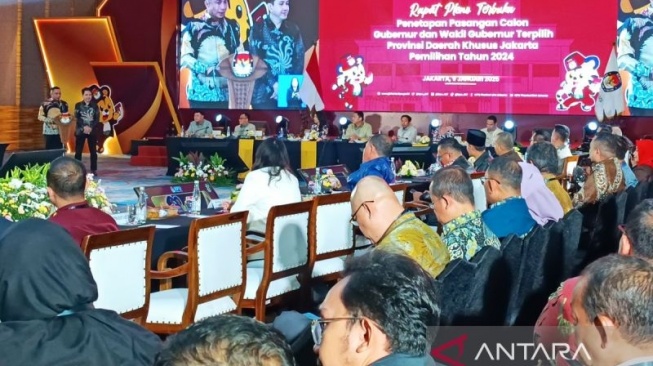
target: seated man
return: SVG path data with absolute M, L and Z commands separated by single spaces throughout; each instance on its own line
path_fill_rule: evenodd
M 582 189 L 574 196 L 573 200 L 574 206 L 580 206 L 597 202 L 603 200 L 611 195 L 616 194 L 626 189 L 625 183 L 624 172 L 620 161 L 616 156 L 619 136 L 614 135 L 606 132 L 602 132 L 597 134 L 590 144 L 589 157 L 592 163 L 592 172 L 586 179 Z
M 473 157 L 473 167 L 476 172 L 486 172 L 492 157 L 488 149 L 486 149 L 485 144 L 486 138 L 485 133 L 480 130 L 471 129 L 467 131 L 466 141 L 467 143 L 467 151 L 470 157 L 470 162 Z
M 437 148 L 437 158 L 442 167 L 455 166 L 461 167 L 469 173 L 473 172 L 474 168 L 470 164 L 463 154 L 463 147 L 455 138 L 449 137 L 450 138 L 445 138 L 440 141 Z
M 574 319 L 572 314 L 571 303 L 573 292 L 581 277 L 574 277 L 565 281 L 552 296 L 537 320 L 535 330 L 536 339 L 547 347 L 555 343 L 568 343 L 572 333 Z M 647 199 L 635 207 L 628 216 L 620 241 L 619 254 L 626 256 L 634 256 L 652 262 L 653 258 L 653 199 Z
M 404 255 L 413 259 L 433 277 L 437 276 L 444 268 L 449 261 L 449 254 L 437 233 L 419 219 L 411 212 L 405 210 L 390 187 L 381 179 L 377 177 L 366 177 L 359 182 L 352 194 L 351 205 L 353 214 L 351 220 L 357 222 L 363 235 L 375 244 L 376 250 L 383 250 Z
M 239 117 L 239 125 L 234 128 L 233 136 L 238 137 L 248 137 L 250 132 L 253 133 L 256 131 L 256 127 L 252 124 L 249 123 L 250 117 L 248 113 L 242 113 Z
M 362 162 L 358 170 L 351 173 L 347 179 L 349 187 L 352 191 L 360 180 L 367 176 L 376 176 L 382 178 L 388 183 L 393 183 L 395 178 L 391 161 L 390 156 L 392 152 L 393 145 L 391 140 L 387 135 L 373 135 L 366 144 L 363 151 Z
M 530 214 L 526 201 L 521 196 L 522 169 L 517 162 L 507 157 L 499 156 L 493 160 L 486 174 L 484 183 L 488 202 L 492 206 L 482 214 L 483 220 L 500 240 L 513 234 L 523 239 L 537 224 Z
M 571 304 L 572 311 L 575 322 L 575 333 L 577 344 L 584 344 L 584 349 L 576 351 L 586 364 L 599 365 L 645 366 L 653 363 L 653 319 L 651 312 L 653 305 L 653 266 L 648 262 L 640 258 L 614 255 L 601 258 L 587 267 L 574 291 Z
M 67 157 L 59 157 L 52 162 L 46 176 L 49 199 L 58 210 L 48 219 L 61 226 L 68 231 L 75 241 L 81 246 L 83 239 L 88 235 L 104 233 L 119 230 L 115 220 L 108 214 L 96 208 L 89 206 L 85 197 L 86 179 L 87 171 L 83 164 L 77 160 Z
M 503 156 L 515 161 L 519 162 L 523 161 L 523 160 L 519 153 L 515 149 L 514 141 L 513 136 L 509 133 L 503 131 L 497 134 L 493 145 L 497 156 Z
M 411 125 L 412 118 L 408 115 L 401 115 L 401 128 L 397 131 L 396 140 L 397 143 L 412 143 L 415 141 L 417 134 L 417 129 Z
M 626 188 L 629 188 L 637 186 L 638 180 L 629 164 L 626 160 L 631 147 L 631 143 L 625 137 L 621 136 L 617 136 L 617 145 L 615 151 L 615 157 L 620 161 L 623 172 Z
M 295 366 L 295 361 L 290 347 L 285 341 L 281 335 L 264 324 L 248 317 L 233 315 L 220 315 L 207 318 L 192 325 L 188 328 L 168 338 L 163 349 L 155 361 L 155 366 L 216 365 L 245 366 L 257 365 L 272 366 Z
M 449 167 L 440 170 L 434 174 L 430 188 L 435 213 L 438 219 L 443 225 L 443 234 L 442 238 L 451 256 L 451 260 L 459 258 L 470 259 L 483 247 L 488 245 L 500 249 L 500 243 L 497 237 L 485 224 L 481 218 L 481 212 L 475 209 L 473 183 L 469 175 L 461 167 Z
M 529 147 L 526 155 L 529 163 L 539 169 L 545 181 L 546 186 L 554 195 L 561 206 L 565 215 L 574 207 L 568 192 L 562 186 L 557 178 L 558 174 L 559 162 L 555 147 L 551 143 L 545 142 L 537 142 Z
M 189 125 L 186 135 L 188 137 L 205 137 L 212 136 L 213 128 L 212 123 L 204 119 L 204 114 L 200 111 L 195 111 L 194 114 L 193 121 Z
M 348 261 L 342 274 L 344 278 L 333 286 L 320 306 L 321 319 L 314 321 L 313 335 L 319 354 L 322 366 L 382 365 L 387 366 L 434 366 L 435 362 L 429 355 L 439 323 L 440 311 L 436 283 L 428 274 L 413 261 L 401 255 L 375 250 L 371 252 Z
M 347 139 L 351 142 L 360 141 L 365 141 L 370 138 L 373 134 L 371 125 L 364 121 L 364 113 L 360 111 L 357 111 L 352 114 L 352 124 L 349 125 L 345 133 L 343 138 Z
M 551 135 L 551 142 L 556 149 L 558 160 L 562 161 L 568 157 L 571 157 L 572 155 L 569 145 L 570 139 L 570 130 L 567 126 L 563 125 L 556 125 Z

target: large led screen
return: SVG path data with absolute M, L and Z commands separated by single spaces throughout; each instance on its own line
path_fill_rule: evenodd
M 316 42 L 318 29 L 317 14 L 317 0 L 182 0 L 181 7 L 179 58 L 179 108 L 219 109 L 297 109 L 305 107 L 299 95 L 305 67 L 306 51 Z
M 616 38 L 617 7 L 614 1 L 522 0 L 494 1 L 488 0 L 433 1 L 421 0 L 358 0 L 349 2 L 325 1 L 320 2 L 320 61 L 322 94 L 327 110 L 350 110 L 439 112 L 585 115 L 593 113 L 605 68 Z M 653 84 L 649 70 L 644 85 Z

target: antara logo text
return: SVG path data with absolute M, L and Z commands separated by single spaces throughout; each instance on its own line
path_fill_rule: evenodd
M 482 359 L 487 359 L 495 361 L 506 360 L 512 361 L 525 360 L 523 361 L 541 359 L 554 360 L 559 356 L 566 360 L 580 360 L 582 355 L 585 360 L 591 359 L 584 345 L 580 344 L 575 351 L 571 350 L 568 344 L 564 343 L 553 343 L 548 347 L 542 344 L 526 343 L 514 343 L 507 345 L 498 343 L 493 346 L 484 342 L 475 357 L 475 361 Z

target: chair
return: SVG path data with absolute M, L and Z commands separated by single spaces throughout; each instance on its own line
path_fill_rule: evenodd
M 309 242 L 315 239 L 309 239 L 309 234 L 313 234 L 315 230 L 309 230 L 309 224 L 312 219 L 313 201 L 302 202 L 272 207 L 268 215 L 265 238 L 262 242 L 248 241 L 247 255 L 264 251 L 264 260 L 252 261 L 247 264 L 247 281 L 242 304 L 242 308 L 255 309 L 256 320 L 265 321 L 266 306 L 278 303 L 281 296 L 299 290 L 306 282 L 308 278 L 308 254 Z
M 576 260 L 580 242 L 583 220 L 582 214 L 578 210 L 574 209 L 566 214 L 561 221 L 563 225 L 562 241 L 563 239 L 562 272 L 562 276 L 563 280 L 570 278 L 574 275 Z
M 627 190 L 628 193 L 627 198 L 625 210 L 624 221 L 625 223 L 630 213 L 639 203 L 645 199 L 649 188 L 650 182 L 639 182 L 637 186 L 633 188 Z
M 454 323 L 460 311 L 467 306 L 470 290 L 473 286 L 473 283 L 475 266 L 462 258 L 459 258 L 449 262 L 441 274 L 437 277 L 437 281 L 440 293 L 447 295 L 442 297 L 440 323 L 441 326 L 450 326 Z
M 399 201 L 400 204 L 403 204 L 405 200 L 406 193 L 407 187 L 408 189 L 408 184 L 404 183 L 398 183 L 394 184 L 389 185 L 395 193 L 396 196 Z
M 340 277 L 340 273 L 344 268 L 344 257 L 354 253 L 353 236 L 353 229 L 350 219 L 352 213 L 350 202 L 350 192 L 317 196 L 313 199 L 312 218 L 309 231 L 314 230 L 314 234 L 309 236 L 309 267 L 312 280 L 321 280 L 326 282 L 336 280 Z
M 263 136 L 267 136 L 268 124 L 267 122 L 263 121 L 250 121 L 249 123 L 253 124 L 255 127 L 257 131 L 262 131 L 263 135 Z
M 569 179 L 573 174 L 574 169 L 578 164 L 581 155 L 573 155 L 568 157 L 563 160 L 562 167 L 561 171 L 558 177 L 558 179 L 563 187 L 567 190 Z
M 90 268 L 98 288 L 98 298 L 94 304 L 96 308 L 107 309 L 115 311 L 126 319 L 133 319 L 142 324 L 148 316 L 150 287 L 151 280 L 150 273 L 151 253 L 154 235 L 154 226 L 145 227 L 86 236 L 82 243 L 83 251 L 88 259 Z
M 146 327 L 157 334 L 169 334 L 181 331 L 196 321 L 212 316 L 231 312 L 240 313 L 240 304 L 246 280 L 245 232 L 248 212 L 238 212 L 230 214 L 214 216 L 194 220 L 190 226 L 187 252 L 177 251 L 164 253 L 159 259 L 157 271 L 152 271 L 152 278 L 161 280 L 161 291 L 152 293 L 150 299 L 150 309 L 147 319 Z M 171 278 L 187 275 L 188 288 L 171 288 Z M 176 259 L 185 262 L 176 268 L 168 269 L 167 264 L 170 259 Z

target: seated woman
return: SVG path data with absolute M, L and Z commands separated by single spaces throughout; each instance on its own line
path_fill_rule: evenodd
M 592 204 L 600 201 L 611 195 L 625 190 L 625 181 L 621 164 L 617 158 L 611 158 L 592 165 L 592 172 L 588 177 L 582 188 L 574 197 L 573 201 L 575 207 L 581 206 L 587 204 Z
M 248 220 L 248 230 L 264 233 L 268 214 L 272 206 L 301 202 L 301 196 L 298 180 L 291 171 L 288 154 L 284 143 L 274 138 L 270 138 L 263 141 L 256 153 L 252 171 L 247 174 L 244 183 L 236 200 L 230 208 L 231 212 L 249 211 Z
M 133 322 L 128 321 L 112 311 L 93 308 L 93 303 L 98 297 L 98 291 L 87 260 L 77 244 L 63 228 L 47 220 L 28 219 L 12 225 L 0 240 L 0 352 L 0 365 L 152 365 L 156 355 L 161 347 L 160 338 Z

